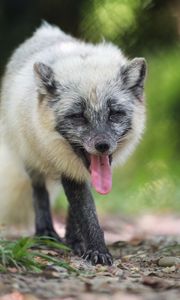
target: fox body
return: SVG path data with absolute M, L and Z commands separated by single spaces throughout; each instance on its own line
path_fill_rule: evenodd
M 0 162 L 2 167 L 0 173 L 0 204 L 5 210 L 6 204 L 10 201 L 16 205 L 12 210 L 21 210 L 25 198 L 31 199 L 33 197 L 35 213 L 36 234 L 53 236 L 60 240 L 53 227 L 50 210 L 49 199 L 51 193 L 48 183 L 62 183 L 69 203 L 69 208 L 66 232 L 66 240 L 78 254 L 82 254 L 93 263 L 112 264 L 112 259 L 105 245 L 103 233 L 99 225 L 93 200 L 90 190 L 90 182 L 97 192 L 105 195 L 110 191 L 112 183 L 111 168 L 123 162 L 133 150 L 137 144 L 143 132 L 145 119 L 145 103 L 143 93 L 146 66 L 144 58 L 136 58 L 130 61 L 124 56 L 119 48 L 112 44 L 104 42 L 96 45 L 82 42 L 64 33 L 57 27 L 44 23 L 39 29 L 14 52 L 7 66 L 1 87 L 0 119 L 0 132 L 1 136 L 0 147 Z

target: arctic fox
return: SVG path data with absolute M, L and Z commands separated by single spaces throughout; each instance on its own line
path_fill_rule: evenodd
M 112 175 L 111 168 L 123 162 L 134 149 L 143 133 L 145 120 L 144 83 L 146 71 L 146 64 L 144 58 L 127 59 L 118 47 L 110 43 L 104 42 L 95 45 L 80 41 L 66 34 L 55 26 L 44 23 L 39 29 L 14 52 L 7 66 L 1 87 L 0 126 L 1 141 L 0 152 L 0 194 L 1 216 L 10 204 L 12 211 L 19 211 L 20 215 L 24 205 L 33 198 L 35 214 L 35 222 L 36 234 L 54 237 L 61 241 L 54 229 L 50 211 L 48 181 L 62 183 L 69 205 L 65 240 L 72 248 L 77 253 L 94 264 L 112 264 L 112 257 L 105 244 L 103 232 L 99 226 L 94 203 L 90 189 L 90 184 L 98 193 L 105 194 L 110 192 L 112 184 Z

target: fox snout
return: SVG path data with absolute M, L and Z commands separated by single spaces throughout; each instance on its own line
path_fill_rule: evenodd
M 115 150 L 117 146 L 117 143 L 111 139 L 112 138 L 105 136 L 106 137 L 98 136 L 97 136 L 90 139 L 86 142 L 84 143 L 84 147 L 87 152 L 91 154 L 104 155 L 108 155 L 112 154 Z
M 108 142 L 104 141 L 100 142 L 97 142 L 95 145 L 95 149 L 99 152 L 103 154 L 107 153 L 110 148 L 110 144 Z

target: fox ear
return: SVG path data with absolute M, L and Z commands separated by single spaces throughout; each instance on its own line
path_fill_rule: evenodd
M 131 89 L 135 94 L 137 97 L 141 97 L 143 93 L 144 83 L 146 75 L 146 68 L 147 70 L 146 62 L 144 58 L 134 58 L 134 59 L 124 66 L 123 67 L 121 71 L 121 76 L 123 84 L 127 89 Z
M 50 67 L 45 64 L 40 62 L 36 62 L 34 65 L 34 69 L 35 77 L 37 82 L 38 90 L 41 95 L 45 95 L 47 94 L 54 95 L 56 91 L 57 87 L 57 85 L 56 81 L 54 77 L 54 73 L 51 67 Z

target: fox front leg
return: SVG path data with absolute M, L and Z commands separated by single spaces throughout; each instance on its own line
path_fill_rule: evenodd
M 38 236 L 44 236 L 53 238 L 60 242 L 62 242 L 62 240 L 58 235 L 55 230 L 53 226 L 52 218 L 50 208 L 49 194 L 44 183 L 35 183 L 37 184 L 33 184 L 33 195 L 35 214 L 35 231 L 36 229 L 35 235 Z
M 103 231 L 100 227 L 97 217 L 94 202 L 89 187 L 87 183 L 78 183 L 73 180 L 69 179 L 65 177 L 62 177 L 62 182 L 64 189 L 66 195 L 70 206 L 71 212 L 83 238 L 85 246 L 85 251 L 82 257 L 90 261 L 94 265 L 96 264 L 111 265 L 113 261 L 112 257 L 107 248 L 105 244 Z M 71 236 L 74 234 L 71 232 Z M 73 233 L 76 234 L 76 232 Z
M 71 208 L 69 207 L 67 220 L 66 229 L 66 233 L 65 238 L 66 242 L 72 249 L 75 255 L 77 255 L 81 256 L 84 254 L 85 250 L 84 240 L 81 233 L 80 228 L 76 221 L 76 219 L 73 212 Z

